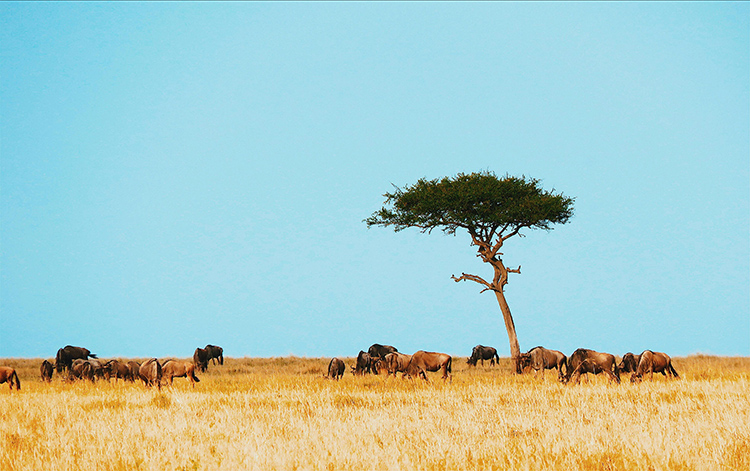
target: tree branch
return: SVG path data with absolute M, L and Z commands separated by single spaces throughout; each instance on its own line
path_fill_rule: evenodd
M 461 277 L 456 277 L 453 274 L 451 277 L 454 281 L 458 282 L 468 280 L 484 285 L 486 288 L 481 291 L 480 293 L 490 290 L 492 291 L 496 291 L 496 288 L 491 284 L 486 281 L 479 276 L 463 273 Z

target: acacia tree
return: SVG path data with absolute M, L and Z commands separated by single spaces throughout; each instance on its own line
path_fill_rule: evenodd
M 516 236 L 523 237 L 522 229 L 541 229 L 550 231 L 552 224 L 566 224 L 573 215 L 573 198 L 542 189 L 539 181 L 532 178 L 506 176 L 500 179 L 492 172 L 484 171 L 470 174 L 459 174 L 455 177 L 431 180 L 421 179 L 415 184 L 401 188 L 395 186 L 395 191 L 383 195 L 386 199 L 383 207 L 364 221 L 369 226 L 391 226 L 397 232 L 412 226 L 430 234 L 433 229 L 439 228 L 446 234 L 455 234 L 458 229 L 466 230 L 471 237 L 472 245 L 477 247 L 477 256 L 484 262 L 492 266 L 495 274 L 490 282 L 477 275 L 462 273 L 461 277 L 451 276 L 457 282 L 469 280 L 485 286 L 481 292 L 494 291 L 502 313 L 510 344 L 510 351 L 516 367 L 516 372 L 520 373 L 520 349 L 511 312 L 504 295 L 504 289 L 510 273 L 520 273 L 520 268 L 507 268 L 500 256 L 504 255 L 500 251 L 507 239 Z

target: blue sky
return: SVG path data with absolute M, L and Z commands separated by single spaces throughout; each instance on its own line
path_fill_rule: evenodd
M 28 3 L 0 2 L 0 357 L 50 357 L 64 344 L 83 345 L 102 356 L 187 356 L 208 342 L 224 346 L 227 356 L 351 356 L 375 342 L 391 344 L 406 352 L 424 349 L 466 355 L 480 342 L 510 354 L 497 300 L 474 283 L 455 284 L 449 276 L 463 272 L 489 276 L 463 233 L 452 236 L 366 227 L 362 221 L 383 204 L 383 193 L 418 180 L 483 170 L 539 178 L 545 187 L 576 198 L 574 219 L 550 232 L 532 231 L 506 244 L 504 261 L 523 270 L 505 287 L 523 351 L 540 344 L 569 353 L 580 346 L 620 354 L 649 348 L 674 354 L 750 355 L 750 7 L 744 3 L 718 2 L 278 3 L 200 2 Z

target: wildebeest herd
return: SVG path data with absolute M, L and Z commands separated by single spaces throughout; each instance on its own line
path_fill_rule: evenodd
M 645 374 L 649 374 L 652 380 L 654 372 L 676 378 L 680 378 L 672 364 L 671 358 L 665 353 L 646 350 L 637 356 L 630 352 L 626 353 L 618 365 L 614 355 L 581 348 L 577 349 L 569 358 L 561 352 L 538 346 L 520 355 L 517 364 L 517 372 L 541 371 L 542 377 L 546 369 L 557 369 L 558 379 L 566 384 L 572 380 L 578 383 L 582 374 L 595 374 L 604 373 L 612 381 L 620 383 L 620 373 L 631 373 L 631 382 L 640 382 Z M 442 371 L 442 379 L 451 379 L 452 356 L 443 353 L 419 351 L 411 355 L 402 354 L 393 346 L 374 344 L 366 351 L 360 351 L 351 370 L 353 375 L 374 374 L 396 375 L 401 372 L 403 377 L 417 377 L 427 380 L 426 372 Z M 483 366 L 486 359 L 492 366 L 500 363 L 496 348 L 481 345 L 476 345 L 466 363 L 475 367 L 480 361 Z M 345 363 L 338 358 L 332 358 L 329 364 L 327 377 L 337 380 L 343 376 L 345 369 Z
M 149 387 L 155 386 L 160 389 L 164 382 L 172 385 L 174 377 L 185 377 L 194 386 L 199 380 L 195 372 L 205 372 L 210 363 L 224 365 L 223 348 L 211 344 L 195 349 L 192 362 L 172 359 L 148 359 L 141 363 L 135 361 L 101 360 L 87 349 L 68 345 L 58 350 L 54 363 L 44 359 L 39 369 L 42 381 L 51 382 L 54 370 L 63 375 L 66 381 L 87 380 L 92 382 L 98 379 L 110 380 L 111 378 L 134 382 L 139 380 Z M 630 382 L 640 382 L 647 373 L 652 380 L 654 373 L 661 373 L 666 376 L 680 378 L 669 356 L 665 353 L 646 350 L 640 354 L 626 353 L 618 364 L 614 355 L 580 348 L 568 357 L 561 352 L 538 346 L 519 356 L 517 363 L 517 372 L 540 371 L 543 378 L 546 369 L 557 369 L 558 380 L 564 383 L 572 381 L 578 383 L 582 374 L 605 374 L 610 381 L 621 382 L 620 373 L 631 373 Z M 402 372 L 402 378 L 419 378 L 428 381 L 427 372 L 441 372 L 443 380 L 452 381 L 452 357 L 447 354 L 420 350 L 410 355 L 399 352 L 394 346 L 374 344 L 366 352 L 361 350 L 350 368 L 353 375 L 373 374 L 391 376 Z M 475 367 L 486 360 L 493 366 L 500 363 L 496 348 L 476 345 L 467 361 L 468 365 Z M 10 367 L 0 367 L 0 384 L 8 382 L 10 388 L 20 390 L 20 382 L 14 369 Z M 337 380 L 343 376 L 346 369 L 344 361 L 334 357 L 329 362 L 326 377 Z
M 421 350 L 409 355 L 398 352 L 394 346 L 374 344 L 368 349 L 368 352 L 360 351 L 355 361 L 355 365 L 350 367 L 353 375 L 363 375 L 367 373 L 391 375 L 396 376 L 399 372 L 403 373 L 403 377 L 417 377 L 427 380 L 426 372 L 442 371 L 442 378 L 450 380 L 452 372 L 452 357 L 446 353 L 428 352 Z M 337 379 L 342 375 L 345 368 L 341 360 L 334 358 L 329 365 L 329 377 Z M 341 374 L 337 376 L 331 374 L 331 366 L 335 363 L 340 368 Z
M 54 363 L 44 359 L 40 367 L 40 376 L 43 381 L 50 382 L 55 371 L 67 381 L 86 380 L 93 382 L 100 379 L 109 381 L 113 378 L 134 382 L 139 380 L 149 387 L 154 386 L 161 389 L 162 383 L 173 384 L 174 377 L 185 377 L 193 385 L 200 381 L 195 374 L 195 370 L 206 371 L 211 360 L 215 364 L 223 365 L 224 360 L 222 347 L 208 344 L 205 348 L 196 348 L 193 358 L 193 362 L 170 359 L 147 359 L 141 363 L 131 360 L 126 362 L 115 359 L 104 361 L 85 348 L 68 345 L 58 350 Z M 8 381 L 11 389 L 20 389 L 20 382 L 14 369 L 9 367 L 0 367 L 0 384 Z

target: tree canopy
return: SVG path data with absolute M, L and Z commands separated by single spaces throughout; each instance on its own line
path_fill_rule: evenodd
M 365 220 L 368 227 L 375 225 L 392 226 L 396 232 L 411 227 L 420 228 L 424 233 L 440 227 L 446 234 L 453 234 L 459 227 L 476 233 L 486 240 L 491 240 L 497 235 L 512 236 L 524 228 L 551 230 L 551 224 L 565 224 L 573 214 L 573 198 L 542 189 L 538 179 L 508 176 L 499 179 L 493 172 L 485 171 L 471 174 L 459 174 L 454 178 L 447 177 L 433 180 L 421 179 L 416 183 L 385 194 L 385 206 Z

